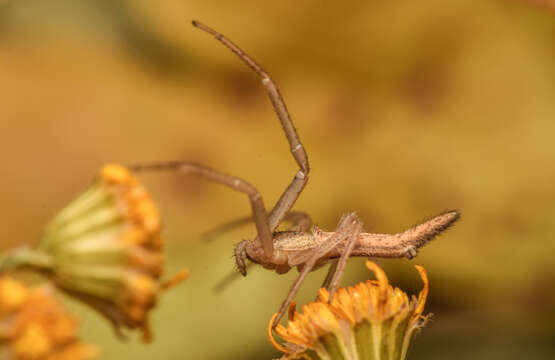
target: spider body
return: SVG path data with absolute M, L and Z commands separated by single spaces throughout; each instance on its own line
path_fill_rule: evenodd
M 260 243 L 256 241 L 245 240 L 237 245 L 236 261 L 240 272 L 246 276 L 245 259 L 263 266 L 267 269 L 274 270 L 279 274 L 287 273 L 291 268 L 302 266 L 313 252 L 331 239 L 335 232 L 326 232 L 315 226 L 309 232 L 303 231 L 280 231 L 273 234 L 274 253 L 272 259 L 266 256 Z M 439 215 L 423 223 L 396 234 L 385 234 L 360 232 L 354 241 L 354 245 L 350 253 L 350 257 L 406 258 L 411 259 L 417 255 L 417 250 L 447 228 L 459 218 L 459 213 L 455 211 L 450 211 Z M 332 260 L 340 258 L 345 249 L 346 243 L 339 243 L 320 257 L 312 270 L 327 264 Z

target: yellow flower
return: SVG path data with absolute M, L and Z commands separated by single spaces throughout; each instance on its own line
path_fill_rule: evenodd
M 328 291 L 323 288 L 319 289 L 317 300 L 302 307 L 302 313 L 297 313 L 292 305 L 287 326 L 278 325 L 274 331 L 286 342 L 283 346 L 275 340 L 272 333 L 271 325 L 277 314 L 273 316 L 269 324 L 268 337 L 275 348 L 284 353 L 283 359 L 339 359 L 350 360 L 361 359 L 400 360 L 405 359 L 410 341 L 416 331 L 425 325 L 427 317 L 422 315 L 427 297 L 429 286 L 426 271 L 421 266 L 415 266 L 425 284 L 419 295 L 410 297 L 400 289 L 390 286 L 385 272 L 373 262 L 367 260 L 366 265 L 375 275 L 376 280 L 369 280 L 347 288 L 339 288 L 330 304 Z
M 50 287 L 41 287 L 29 289 L 23 284 L 8 276 L 0 276 L 0 350 L 1 358 L 7 360 L 84 360 L 96 357 L 98 350 L 94 347 L 81 343 L 77 338 L 77 321 L 67 313 L 53 296 Z
M 187 276 L 188 272 L 184 270 L 168 283 L 160 282 L 164 262 L 163 243 L 160 233 L 161 224 L 158 210 L 146 190 L 125 167 L 118 165 L 107 165 L 102 168 L 98 177 L 83 193 L 57 214 L 47 227 L 44 236 L 35 249 L 19 249 L 4 260 L 4 267 L 25 268 L 41 272 L 66 293 L 92 306 L 113 323 L 118 335 L 121 335 L 120 326 L 142 329 L 145 342 L 151 339 L 148 323 L 148 312 L 154 307 L 159 293 Z

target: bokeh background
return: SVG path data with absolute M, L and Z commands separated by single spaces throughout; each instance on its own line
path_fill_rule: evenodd
M 458 208 L 464 215 L 456 227 L 424 249 L 414 262 L 426 266 L 432 282 L 428 310 L 435 314 L 432 321 L 414 341 L 408 359 L 553 359 L 555 355 L 555 65 L 555 6 L 550 1 L 486 0 L 480 2 L 427 0 L 319 2 L 314 0 L 261 2 L 249 1 L 1 0 L 0 5 L 0 152 L 2 196 L 0 238 L 4 249 L 35 242 L 50 217 L 87 185 L 99 167 L 108 162 L 129 163 L 184 159 L 197 161 L 246 179 L 260 188 L 268 205 L 274 203 L 297 170 L 259 80 L 224 47 L 189 25 L 196 18 L 223 32 L 249 52 L 277 79 L 311 160 L 311 181 L 294 208 L 310 212 L 318 226 L 332 230 L 343 212 L 356 210 L 370 232 L 396 232 L 445 209 Z M 164 295 L 152 317 L 156 340 L 146 347 L 134 336 L 127 344 L 116 340 L 109 325 L 94 312 L 66 298 L 68 304 L 82 319 L 82 339 L 102 346 L 104 359 L 268 359 L 277 355 L 264 336 L 267 323 L 280 304 L 297 273 L 282 276 L 257 268 L 216 295 L 212 287 L 234 269 L 233 244 L 255 235 L 253 227 L 240 228 L 206 245 L 200 234 L 221 223 L 249 213 L 248 199 L 223 187 L 174 174 L 142 175 L 164 214 L 169 274 L 186 265 L 192 275 L 183 285 Z M 422 284 L 408 260 L 380 261 L 394 283 L 415 294 Z M 350 260 L 344 286 L 371 277 L 360 259 Z M 297 299 L 302 303 L 312 299 L 326 272 L 312 273 Z

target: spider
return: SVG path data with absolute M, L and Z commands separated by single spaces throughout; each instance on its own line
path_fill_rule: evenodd
M 307 154 L 293 124 L 285 103 L 276 84 L 265 70 L 228 38 L 209 27 L 197 21 L 192 21 L 193 26 L 213 36 L 236 55 L 259 76 L 268 94 L 275 112 L 280 121 L 290 146 L 290 151 L 299 169 L 274 206 L 267 212 L 262 196 L 255 187 L 239 177 L 232 176 L 193 162 L 179 161 L 135 165 L 130 168 L 136 171 L 176 171 L 188 174 L 194 174 L 247 195 L 250 201 L 254 223 L 256 227 L 257 235 L 253 240 L 243 240 L 235 247 L 235 260 L 239 271 L 243 276 L 247 276 L 247 260 L 282 274 L 297 266 L 299 274 L 286 296 L 272 325 L 274 329 L 290 305 L 300 286 L 308 273 L 327 264 L 331 264 L 323 285 L 329 290 L 331 302 L 345 269 L 348 257 L 405 258 L 411 259 L 417 255 L 417 250 L 453 224 L 460 216 L 459 211 L 453 210 L 444 212 L 409 229 L 395 234 L 377 234 L 364 232 L 362 222 L 354 212 L 343 214 L 334 232 L 327 232 L 315 227 L 311 227 L 312 221 L 307 213 L 291 210 L 308 181 L 310 168 Z M 293 225 L 285 231 L 275 231 L 283 221 L 290 221 Z

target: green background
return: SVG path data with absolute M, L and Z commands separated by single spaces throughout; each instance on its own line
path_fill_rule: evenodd
M 380 261 L 393 283 L 414 294 L 422 287 L 412 263 L 424 265 L 430 275 L 431 291 L 427 310 L 436 315 L 412 345 L 408 359 L 552 359 L 555 354 L 555 165 L 555 20 L 555 6 L 519 0 L 456 1 L 274 1 L 12 1 L 0 0 L 0 151 L 3 225 L 0 230 L 3 248 L 36 242 L 48 220 L 87 185 L 99 167 L 108 162 L 129 163 L 184 159 L 193 160 L 247 179 L 261 190 L 267 205 L 274 203 L 297 170 L 277 120 L 257 78 L 226 49 L 190 25 L 190 20 L 199 19 L 229 36 L 259 61 L 278 82 L 313 165 L 310 182 L 295 207 L 309 212 L 320 227 L 332 230 L 343 213 L 356 210 L 370 232 L 396 232 L 445 209 L 461 209 L 461 222 L 423 250 L 415 260 Z M 169 275 L 186 265 L 192 276 L 179 287 L 165 294 L 151 316 L 156 340 L 145 347 L 135 335 L 125 344 L 115 339 L 108 323 L 84 306 L 66 301 L 82 320 L 82 338 L 103 348 L 103 359 L 268 359 L 278 356 L 265 338 L 266 323 L 278 308 L 296 274 L 279 275 L 257 268 L 220 294 L 214 294 L 212 286 L 234 269 L 232 245 L 255 234 L 253 227 L 241 228 L 209 244 L 202 243 L 200 234 L 220 223 L 250 213 L 247 198 L 222 187 L 174 174 L 141 175 L 163 212 Z M 343 284 L 348 285 L 370 277 L 361 259 L 350 260 Z M 311 274 L 298 297 L 299 303 L 311 300 L 325 273 L 321 270 Z

